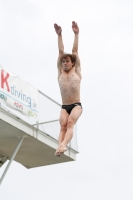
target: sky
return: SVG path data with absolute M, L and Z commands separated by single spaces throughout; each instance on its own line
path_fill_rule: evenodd
M 133 13 L 133 1 L 131 0 L 75 0 L 71 1 L 57 0 L 46 1 L 40 0 L 0 0 L 0 64 L 4 67 L 13 72 L 61 104 L 61 99 L 57 79 L 57 71 L 56 62 L 58 54 L 57 41 L 57 36 L 53 28 L 54 23 L 61 25 L 64 44 L 65 48 L 65 52 L 71 52 L 74 35 L 71 28 L 72 21 L 77 21 L 80 30 L 79 39 L 79 54 L 81 62 L 82 73 L 81 94 L 81 102 L 83 106 L 83 113 L 78 122 L 78 130 L 77 128 L 79 154 L 76 157 L 76 161 L 72 162 L 36 168 L 28 170 L 18 163 L 13 162 L 0 188 L 0 198 L 3 200 L 41 200 L 45 199 L 52 200 L 54 199 L 63 200 L 73 199 L 78 200 L 84 199 L 95 200 L 133 200 L 133 195 L 132 191 L 133 185 L 133 91 Z M 6 163 L 0 170 L 0 177 L 6 166 Z

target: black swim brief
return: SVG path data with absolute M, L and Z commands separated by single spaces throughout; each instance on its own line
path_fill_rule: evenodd
M 62 109 L 65 109 L 66 110 L 68 114 L 70 114 L 73 108 L 78 105 L 81 106 L 82 109 L 82 106 L 80 102 L 79 102 L 77 103 L 76 103 L 68 105 L 62 105 Z

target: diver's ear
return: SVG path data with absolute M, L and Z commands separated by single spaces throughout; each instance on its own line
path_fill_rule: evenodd
M 72 67 L 74 67 L 75 63 L 76 62 L 72 62 Z

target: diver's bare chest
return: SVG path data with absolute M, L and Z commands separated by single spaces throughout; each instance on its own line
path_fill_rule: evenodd
M 78 75 L 75 73 L 67 74 L 63 74 L 63 72 L 59 78 L 59 84 L 63 83 L 68 84 L 70 84 L 76 81 L 79 81 L 80 80 Z

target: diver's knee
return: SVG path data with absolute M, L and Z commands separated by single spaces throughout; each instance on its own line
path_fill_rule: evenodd
M 66 131 L 67 128 L 67 124 L 65 123 L 61 123 L 60 127 L 61 125 L 61 131 Z
M 71 118 L 70 120 L 68 120 L 67 124 L 67 128 L 73 128 L 74 124 L 74 122 Z

